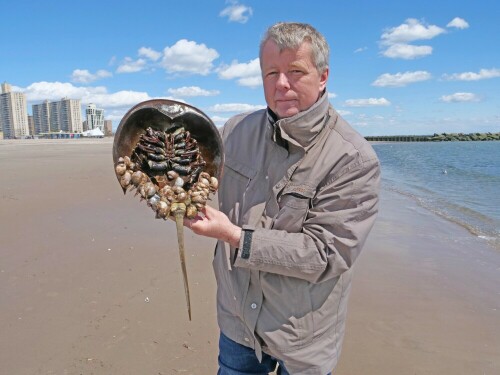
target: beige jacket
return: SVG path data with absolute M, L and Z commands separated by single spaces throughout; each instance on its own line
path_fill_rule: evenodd
M 352 267 L 373 225 L 377 211 L 380 170 L 378 159 L 368 142 L 345 122 L 329 104 L 326 94 L 321 99 L 310 109 L 295 116 L 274 122 L 266 110 L 237 116 L 229 120 L 222 130 L 225 150 L 225 168 L 219 191 L 219 207 L 235 224 L 244 227 L 239 249 L 232 248 L 220 240 L 217 245 L 213 264 L 217 281 L 218 322 L 222 332 L 233 340 L 254 349 L 259 359 L 263 351 L 283 361 L 290 374 L 311 374 L 324 375 L 332 370 L 337 363 L 344 333 L 347 299 L 351 285 Z

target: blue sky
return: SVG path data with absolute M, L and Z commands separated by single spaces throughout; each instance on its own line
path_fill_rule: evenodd
M 153 98 L 166 98 L 184 101 L 201 109 L 219 126 L 232 115 L 265 106 L 258 61 L 258 47 L 261 36 L 268 26 L 278 21 L 294 21 L 310 23 L 326 36 L 331 48 L 330 76 L 327 88 L 333 106 L 363 135 L 402 134 L 431 134 L 435 132 L 500 132 L 500 2 L 495 0 L 371 1 L 342 0 L 320 1 L 227 1 L 223 0 L 143 1 L 114 0 L 54 1 L 0 0 L 0 82 L 7 82 L 27 95 L 29 114 L 32 105 L 65 97 L 82 100 L 82 109 L 90 102 L 105 110 L 105 118 L 113 120 L 115 128 L 127 110 L 141 101 Z

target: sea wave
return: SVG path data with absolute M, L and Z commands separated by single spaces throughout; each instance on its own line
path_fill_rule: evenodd
M 402 189 L 394 185 L 387 181 L 383 186 L 388 190 L 404 196 L 414 201 L 421 207 L 446 220 L 454 223 L 464 228 L 473 235 L 485 241 L 496 250 L 500 251 L 500 232 L 496 222 L 490 218 L 478 212 L 465 207 L 454 204 L 438 204 L 434 201 L 429 200 L 423 197 Z M 470 217 L 482 221 L 488 225 L 481 225 L 471 222 Z M 462 213 L 462 215 L 457 215 L 457 213 Z

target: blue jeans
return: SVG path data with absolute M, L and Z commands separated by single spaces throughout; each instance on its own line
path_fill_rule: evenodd
M 278 365 L 277 375 L 289 375 L 289 373 L 286 369 L 281 361 L 265 353 L 262 353 L 262 362 L 259 362 L 255 354 L 254 350 L 238 343 L 230 339 L 222 333 L 220 333 L 219 344 L 219 355 L 218 360 L 219 366 L 218 375 L 267 375 L 275 370 L 277 365 Z
M 269 373 L 274 371 L 278 363 L 280 363 L 278 371 L 278 374 L 283 375 L 290 375 L 283 366 L 281 362 L 266 353 L 262 353 L 262 362 L 259 362 L 255 354 L 254 350 L 231 340 L 221 332 L 219 340 L 219 355 L 218 360 L 219 366 L 218 375 L 268 375 Z

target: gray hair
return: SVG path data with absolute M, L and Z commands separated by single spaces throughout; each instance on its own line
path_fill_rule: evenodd
M 313 62 L 318 72 L 321 74 L 329 67 L 329 47 L 325 37 L 309 24 L 288 22 L 279 22 L 268 28 L 261 41 L 259 55 L 262 65 L 262 53 L 265 43 L 270 40 L 276 43 L 280 51 L 287 49 L 295 49 L 300 47 L 304 42 L 308 42 L 311 46 Z

